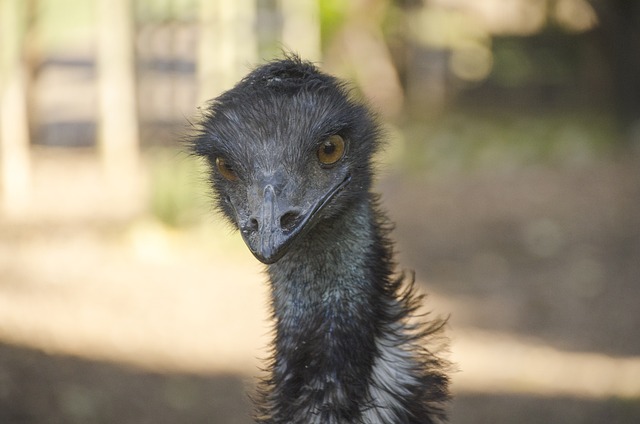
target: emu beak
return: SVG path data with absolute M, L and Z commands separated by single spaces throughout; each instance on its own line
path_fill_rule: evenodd
M 264 264 L 273 264 L 284 256 L 295 239 L 313 226 L 311 222 L 318 212 L 351 181 L 351 176 L 347 175 L 339 184 L 322 196 L 305 211 L 293 204 L 286 194 L 281 193 L 277 196 L 273 184 L 266 184 L 263 189 L 261 195 L 257 195 L 248 203 L 253 204 L 254 213 L 248 217 L 245 221 L 240 223 L 240 229 L 243 239 L 254 256 Z
M 281 222 L 280 206 L 272 184 L 267 184 L 263 189 L 261 202 L 253 202 L 259 204 L 257 213 L 249 217 L 248 222 L 241 228 L 241 233 L 246 244 L 257 259 L 266 264 L 270 264 L 276 262 L 284 254 L 284 250 L 290 239 L 282 227 Z

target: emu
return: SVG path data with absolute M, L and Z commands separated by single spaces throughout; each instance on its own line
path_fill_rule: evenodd
M 413 279 L 395 273 L 389 223 L 379 206 L 378 196 L 371 192 L 373 172 L 372 156 L 380 146 L 381 132 L 374 115 L 363 102 L 356 100 L 344 83 L 320 71 L 316 66 L 293 55 L 259 66 L 234 87 L 209 103 L 190 142 L 194 153 L 205 158 L 211 167 L 210 179 L 217 208 L 240 233 L 253 255 L 268 267 L 275 338 L 267 377 L 261 380 L 253 397 L 257 423 L 320 423 L 324 424 L 361 423 L 438 423 L 446 420 L 445 408 L 448 397 L 447 362 L 425 347 L 425 341 L 440 337 L 445 320 L 415 320 L 416 311 L 422 299 L 414 290 Z

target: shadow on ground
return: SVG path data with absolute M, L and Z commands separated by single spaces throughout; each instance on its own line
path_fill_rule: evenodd
M 458 307 L 452 314 L 453 325 L 536 338 L 559 349 L 594 352 L 617 356 L 640 355 L 640 341 L 637 331 L 640 326 L 640 213 L 640 162 L 636 156 L 582 167 L 532 168 L 506 174 L 499 172 L 413 180 L 391 178 L 383 182 L 384 203 L 397 225 L 396 231 L 402 266 L 414 269 L 426 292 L 434 291 L 454 300 Z
M 115 364 L 96 362 L 67 356 L 53 355 L 42 352 L 0 343 L 0 423 L 13 424 L 70 424 L 79 423 L 160 424 L 193 423 L 247 424 L 251 422 L 249 415 L 250 407 L 246 394 L 245 380 L 236 375 L 163 374 Z
M 593 424 L 624 424 L 640 422 L 640 403 L 618 399 L 597 400 L 560 397 L 543 397 L 511 395 L 477 394 L 461 394 L 454 401 L 450 422 L 462 424 L 524 423 Z

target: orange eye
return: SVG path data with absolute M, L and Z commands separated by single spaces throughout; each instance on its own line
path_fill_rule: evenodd
M 329 137 L 321 144 L 317 151 L 317 155 L 318 159 L 322 165 L 328 166 L 332 165 L 336 163 L 343 157 L 345 150 L 345 141 L 341 136 L 336 134 Z
M 236 172 L 233 168 L 224 158 L 220 157 L 216 157 L 215 161 L 216 167 L 220 174 L 226 179 L 230 181 L 234 181 L 238 179 Z

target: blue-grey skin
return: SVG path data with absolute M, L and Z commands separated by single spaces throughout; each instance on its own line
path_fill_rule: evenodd
M 443 407 L 448 398 L 448 379 L 445 373 L 446 363 L 424 348 L 426 339 L 438 338 L 444 322 L 438 319 L 427 323 L 408 322 L 422 298 L 414 294 L 412 280 L 405 283 L 402 275 L 395 276 L 387 221 L 377 206 L 377 197 L 370 192 L 372 180 L 372 157 L 379 145 L 379 129 L 368 107 L 354 100 L 341 82 L 293 56 L 258 67 L 236 86 L 208 104 L 193 144 L 194 153 L 206 157 L 211 165 L 211 180 L 218 210 L 241 232 L 243 239 L 256 258 L 268 265 L 275 333 L 269 376 L 261 383 L 255 398 L 257 423 L 435 423 L 445 420 Z M 345 142 L 344 152 L 335 163 L 323 164 L 317 152 L 336 134 Z

